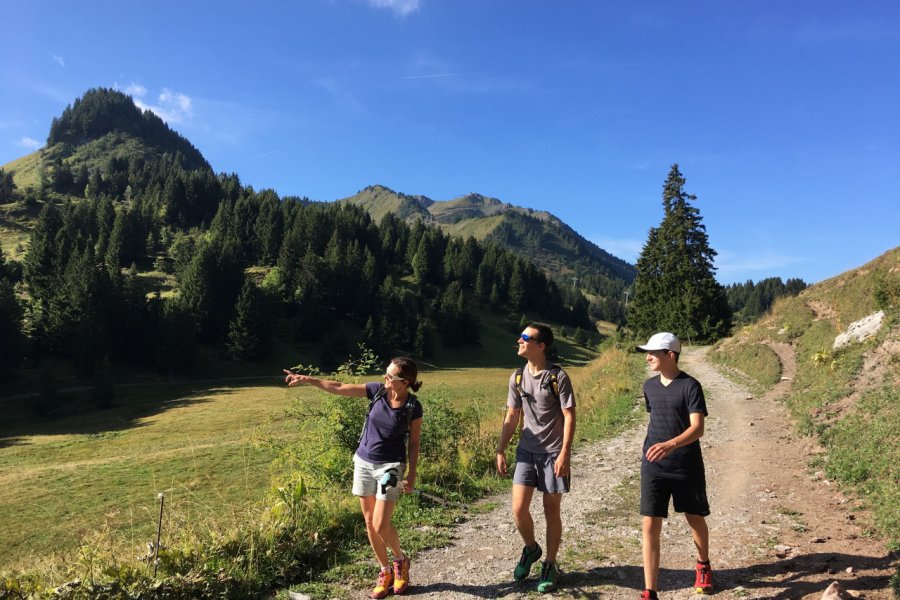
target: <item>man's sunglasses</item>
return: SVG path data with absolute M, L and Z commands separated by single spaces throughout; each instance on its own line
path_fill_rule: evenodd
M 519 337 L 521 339 L 526 342 L 533 341 L 536 343 L 540 343 L 539 339 L 535 336 L 530 335 L 526 333 L 521 333 Z

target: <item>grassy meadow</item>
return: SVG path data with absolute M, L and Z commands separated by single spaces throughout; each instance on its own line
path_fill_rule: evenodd
M 305 476 L 308 483 L 291 488 L 288 462 L 284 461 L 284 447 L 301 446 L 301 453 L 317 449 L 303 446 L 321 438 L 321 422 L 315 415 L 328 408 L 329 397 L 311 388 L 286 389 L 277 374 L 270 378 L 224 382 L 217 385 L 153 384 L 119 386 L 112 409 L 63 416 L 45 423 L 28 415 L 27 399 L 3 400 L 16 418 L 0 423 L 0 549 L 0 573 L 12 574 L 7 584 L 36 577 L 44 586 L 75 578 L 86 580 L 147 578 L 146 569 L 137 559 L 155 537 L 159 492 L 165 492 L 166 506 L 163 541 L 172 553 L 160 575 L 198 571 L 183 566 L 196 555 L 204 556 L 203 568 L 221 570 L 223 547 L 237 556 L 227 569 L 263 560 L 254 556 L 260 535 L 247 530 L 266 529 L 286 501 L 272 501 L 285 491 L 304 494 L 306 525 L 321 533 L 298 535 L 294 521 L 294 535 L 330 538 L 331 547 L 326 570 L 283 580 L 312 578 L 307 585 L 315 587 L 361 575 L 359 560 L 367 555 L 356 507 L 344 484 L 333 486 Z M 502 419 L 510 367 L 429 368 L 420 374 L 425 384 L 419 395 L 436 428 L 466 432 L 463 441 L 449 440 L 461 455 L 480 454 L 461 458 L 465 464 L 422 466 L 420 486 L 445 496 L 463 488 L 439 481 L 446 469 L 473 470 L 464 487 L 470 495 L 503 488 L 509 483 L 491 476 L 485 466 L 493 461 L 492 449 Z M 638 356 L 610 348 L 587 366 L 568 366 L 579 400 L 579 440 L 594 439 L 618 430 L 631 418 L 642 370 Z M 439 530 L 424 534 L 415 527 L 426 521 L 440 527 L 452 523 L 451 511 L 407 500 L 397 515 L 414 549 L 433 545 L 445 537 Z M 259 590 L 281 580 L 257 567 L 234 577 L 256 578 L 248 589 Z M 493 343 L 515 359 L 513 336 L 504 331 Z M 474 411 L 479 415 L 475 431 L 462 416 Z M 293 417 L 285 412 L 293 404 Z

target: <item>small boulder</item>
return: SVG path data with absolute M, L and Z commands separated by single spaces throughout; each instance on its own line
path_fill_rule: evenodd
M 826 589 L 822 596 L 821 600 L 841 600 L 845 597 L 842 592 L 842 589 L 840 585 L 837 581 L 833 581 Z
M 852 342 L 856 342 L 863 341 L 873 336 L 877 333 L 881 326 L 885 315 L 884 311 L 879 311 L 850 324 L 847 331 L 837 336 L 834 341 L 832 350 L 836 350 Z

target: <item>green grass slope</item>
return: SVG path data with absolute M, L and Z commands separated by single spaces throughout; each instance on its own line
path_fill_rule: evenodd
M 340 201 L 356 205 L 367 211 L 377 224 L 385 215 L 392 213 L 402 219 L 423 219 L 427 221 L 431 220 L 427 207 L 431 201 L 423 196 L 410 196 L 396 192 L 380 185 L 367 187 L 355 195 Z
M 14 172 L 13 181 L 20 192 L 30 187 L 37 186 L 40 168 L 43 160 L 42 155 L 44 149 L 41 149 L 14 160 L 4 165 L 0 166 L 5 172 Z
M 896 548 L 900 546 L 900 485 L 900 408 L 898 385 L 900 378 L 900 248 L 895 248 L 863 266 L 812 286 L 796 297 L 777 300 L 769 313 L 754 325 L 745 327 L 733 337 L 719 345 L 712 356 L 749 374 L 755 370 L 770 372 L 767 381 L 758 378 L 760 385 L 773 384 L 777 377 L 770 356 L 759 346 L 769 341 L 787 342 L 793 347 L 797 361 L 797 374 L 786 402 L 802 435 L 816 436 L 828 452 L 812 467 L 824 469 L 828 477 L 841 482 L 855 491 L 872 510 L 874 527 Z M 850 324 L 878 311 L 885 311 L 882 324 L 874 338 L 833 349 L 835 337 L 847 330 Z

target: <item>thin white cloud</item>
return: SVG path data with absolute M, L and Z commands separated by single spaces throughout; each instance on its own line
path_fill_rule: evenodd
M 117 83 L 114 84 L 113 88 L 123 92 L 133 97 L 142 97 L 146 95 L 148 91 L 146 87 L 137 83 L 133 82 L 125 86 L 121 86 Z
M 593 243 L 614 256 L 633 264 L 636 262 L 643 248 L 644 240 L 626 239 L 618 239 L 600 236 L 590 238 Z
M 148 104 L 138 99 L 134 100 L 135 104 L 142 110 L 149 110 L 170 124 L 176 123 L 180 124 L 189 121 L 193 116 L 193 107 L 191 99 L 187 95 L 164 88 L 158 97 L 158 104 Z M 139 89 L 143 89 L 143 86 L 138 86 Z
M 373 7 L 379 9 L 386 9 L 392 11 L 396 15 L 400 17 L 405 17 L 420 10 L 420 0 L 367 0 L 368 4 Z
M 55 55 L 52 55 L 53 60 L 61 67 L 65 68 L 66 65 L 64 60 L 63 57 L 53 54 Z
M 36 150 L 42 146 L 42 142 L 27 136 L 23 136 L 18 142 L 18 146 L 26 148 L 30 150 Z
M 402 79 L 410 80 L 419 79 L 430 79 L 437 78 L 454 77 L 460 75 L 459 73 L 437 73 L 435 74 L 428 74 L 402 77 Z
M 313 81 L 312 83 L 329 93 L 338 105 L 350 110 L 355 113 L 360 114 L 365 113 L 365 106 L 354 94 L 344 88 L 342 85 L 332 78 L 328 77 L 324 77 Z
M 440 57 L 427 53 L 416 55 L 405 69 L 408 75 L 400 76 L 402 80 L 434 81 L 433 85 L 449 92 L 464 94 L 527 93 L 533 91 L 529 83 L 477 72 L 460 71 L 455 64 Z
M 719 277 L 727 280 L 754 279 L 780 275 L 783 269 L 806 261 L 806 257 L 793 256 L 781 254 L 771 250 L 764 250 L 757 252 L 744 251 L 736 252 L 725 250 L 720 250 L 714 262 Z
M 816 21 L 812 21 L 803 24 L 796 33 L 796 37 L 800 42 L 819 44 L 850 42 L 867 42 L 889 40 L 896 40 L 900 35 L 900 30 L 882 22 L 869 22 L 859 21 L 853 22 L 827 23 Z

